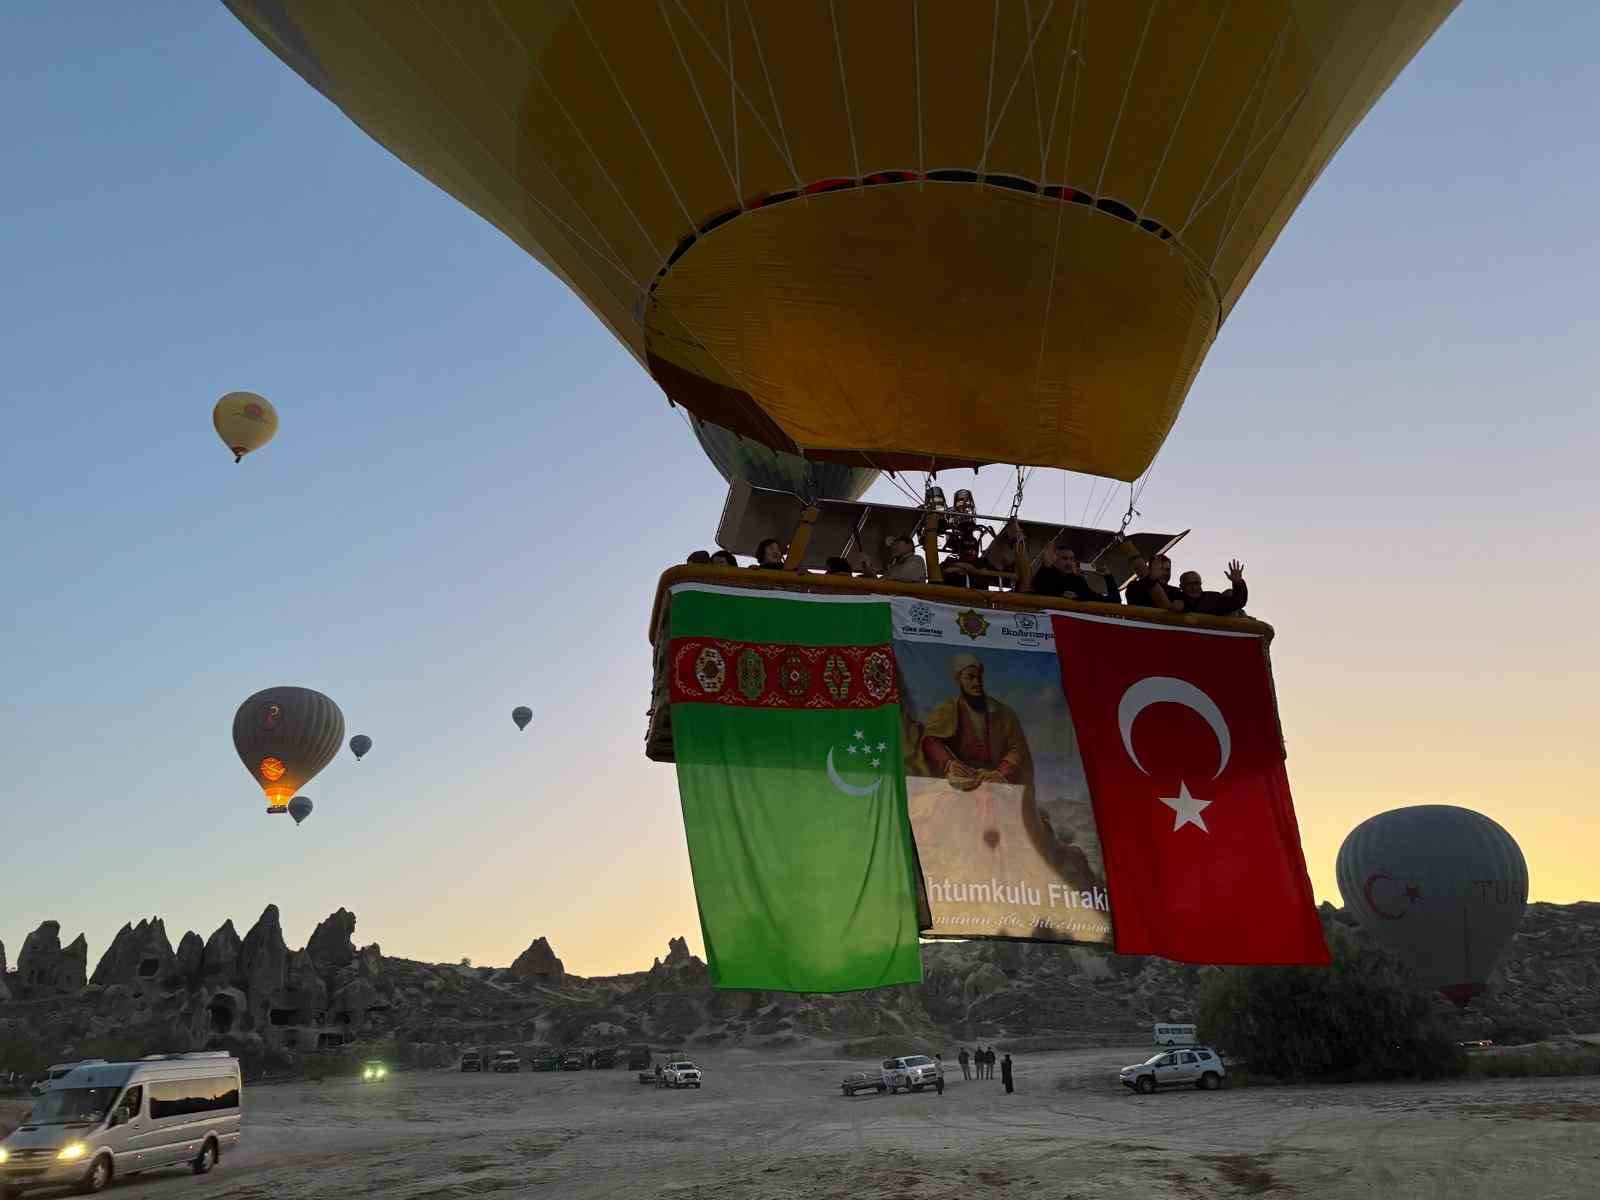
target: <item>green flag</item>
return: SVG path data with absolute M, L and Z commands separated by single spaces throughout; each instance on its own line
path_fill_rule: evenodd
M 686 834 L 712 983 L 725 988 L 804 992 L 837 992 L 920 981 L 915 854 L 907 813 L 900 731 L 900 707 L 887 602 L 805 598 L 683 584 L 671 593 L 672 728 Z

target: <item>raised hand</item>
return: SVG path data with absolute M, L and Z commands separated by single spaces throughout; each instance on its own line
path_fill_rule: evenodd
M 1228 565 L 1226 576 L 1232 583 L 1239 583 L 1243 581 L 1244 571 L 1242 563 L 1237 560 L 1232 560 Z

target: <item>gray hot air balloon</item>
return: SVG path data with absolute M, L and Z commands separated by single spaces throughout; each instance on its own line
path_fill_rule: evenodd
M 287 805 L 288 814 L 292 817 L 297 826 L 313 812 L 314 805 L 311 799 L 304 795 L 296 795 Z
M 524 730 L 531 721 L 533 715 L 531 709 L 526 706 L 519 706 L 512 711 L 512 719 L 520 730 Z
M 1472 810 L 1448 805 L 1423 805 L 1392 810 L 1366 820 L 1349 834 L 1338 853 L 1336 878 L 1345 903 L 1372 935 L 1409 965 L 1421 981 L 1461 1006 L 1483 991 L 1486 979 L 1521 922 L 1528 891 L 1528 867 L 1516 842 L 1498 823 Z
M 285 812 L 290 798 L 332 760 L 344 739 L 344 718 L 338 706 L 328 696 L 307 688 L 280 686 L 259 691 L 240 704 L 233 722 L 233 742 L 242 762 L 267 796 L 269 813 Z
M 351 739 L 349 745 L 356 758 L 360 760 L 370 749 L 373 743 L 369 736 L 362 734 L 358 734 Z

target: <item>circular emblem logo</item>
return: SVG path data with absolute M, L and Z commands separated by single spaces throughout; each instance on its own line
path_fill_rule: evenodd
M 712 647 L 704 647 L 696 658 L 694 673 L 696 681 L 703 692 L 711 694 L 721 691 L 726 681 L 726 663 L 721 653 Z
M 824 684 L 831 698 L 836 702 L 843 702 L 848 696 L 852 680 L 851 671 L 842 657 L 836 654 L 831 654 L 826 661 L 822 675 Z
M 282 778 L 286 770 L 285 764 L 278 758 L 269 756 L 262 759 L 259 768 L 260 775 L 268 782 L 275 782 Z
M 766 667 L 760 655 L 751 649 L 746 649 L 739 654 L 736 666 L 736 675 L 738 690 L 748 700 L 754 701 L 759 698 L 766 686 Z
M 930 605 L 919 601 L 912 604 L 908 610 L 909 615 L 913 621 L 919 625 L 925 626 L 931 623 L 934 617 L 934 612 Z
M 783 691 L 792 698 L 796 698 L 806 693 L 811 685 L 810 673 L 806 665 L 798 654 L 789 654 L 782 661 L 779 668 L 779 684 Z
M 269 702 L 261 706 L 259 718 L 259 725 L 262 730 L 269 731 L 275 730 L 281 723 L 283 716 L 281 705 L 274 702 Z
M 865 660 L 862 670 L 863 682 L 870 697 L 875 701 L 881 702 L 891 691 L 894 681 L 894 670 L 892 662 L 888 654 L 882 651 L 873 651 Z

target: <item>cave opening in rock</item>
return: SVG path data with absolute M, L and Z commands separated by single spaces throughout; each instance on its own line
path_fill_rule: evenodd
M 212 1029 L 218 1034 L 226 1034 L 231 1031 L 235 1020 L 234 1003 L 230 997 L 217 996 L 208 1007 L 208 1012 Z
M 161 964 L 157 958 L 150 957 L 141 960 L 138 967 L 138 975 L 142 978 L 150 978 L 156 975 Z
M 299 1011 L 295 1009 L 271 1008 L 269 1012 L 269 1023 L 274 1026 L 294 1026 L 302 1023 Z

